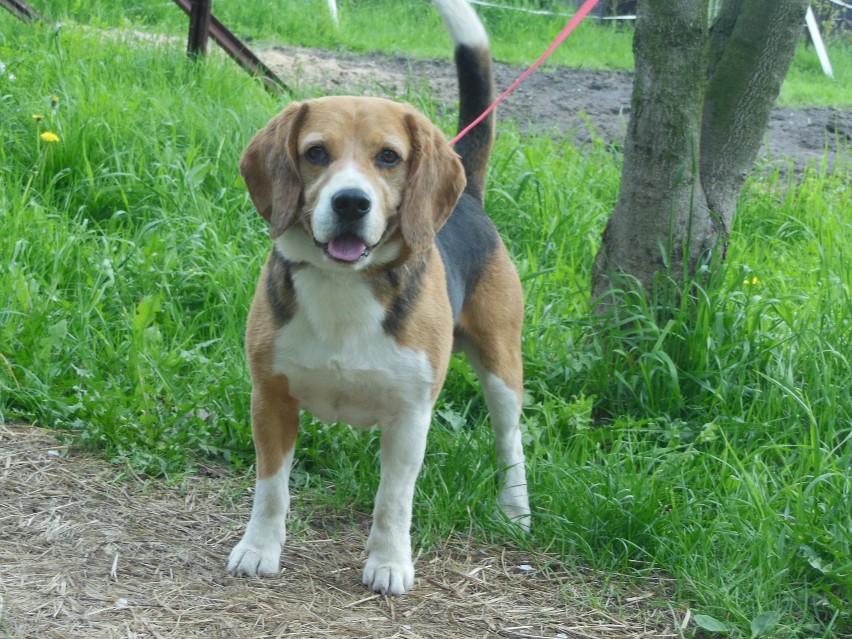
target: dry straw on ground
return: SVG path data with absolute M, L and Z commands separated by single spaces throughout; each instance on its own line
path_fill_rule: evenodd
M 456 539 L 418 558 L 418 584 L 410 595 L 391 599 L 371 593 L 359 583 L 367 520 L 349 521 L 295 499 L 294 507 L 303 517 L 285 549 L 280 576 L 262 580 L 233 579 L 224 572 L 228 551 L 238 538 L 249 510 L 245 478 L 193 477 L 176 486 L 134 477 L 99 459 L 59 444 L 53 432 L 25 426 L 0 424 L 0 637 L 76 638 L 137 637 L 199 638 L 328 637 L 414 638 L 533 637 L 610 639 L 678 636 L 660 588 L 636 591 L 615 579 L 564 568 L 552 557 Z

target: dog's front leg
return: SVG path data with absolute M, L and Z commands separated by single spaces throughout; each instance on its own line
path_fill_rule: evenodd
M 296 437 L 299 425 L 299 408 L 297 402 L 288 395 L 286 382 L 283 378 L 265 383 L 255 383 L 252 392 L 252 429 L 257 458 L 257 473 L 256 488 L 251 517 L 242 540 L 232 550 L 228 564 L 228 572 L 235 576 L 270 576 L 278 573 L 281 550 L 286 540 L 285 520 L 289 509 L 289 477 L 292 464 Z
M 376 592 L 391 595 L 399 595 L 409 591 L 414 586 L 414 568 L 412 560 L 410 533 L 412 506 L 416 480 L 423 462 L 428 431 L 431 419 L 431 407 L 423 412 L 398 418 L 382 430 L 381 441 L 381 478 L 375 501 L 372 526 L 366 548 L 369 555 L 363 574 L 363 583 Z

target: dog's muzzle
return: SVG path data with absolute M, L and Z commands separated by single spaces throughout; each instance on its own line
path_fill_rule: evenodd
M 351 188 L 338 191 L 331 199 L 331 207 L 338 220 L 337 226 L 339 231 L 324 247 L 327 254 L 334 259 L 343 262 L 354 262 L 368 255 L 369 248 L 359 235 L 362 219 L 372 210 L 372 203 L 368 194 L 360 189 Z

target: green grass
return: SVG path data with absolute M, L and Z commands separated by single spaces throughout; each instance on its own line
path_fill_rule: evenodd
M 322 0 L 216 0 L 214 14 L 239 37 L 256 43 L 284 44 L 361 52 L 379 52 L 419 57 L 446 58 L 451 56 L 450 42 L 439 17 L 425 0 L 379 0 L 339 1 L 340 24 L 336 28 Z M 476 7 L 491 37 L 494 57 L 501 62 L 526 66 L 536 60 L 568 21 L 565 4 L 556 0 L 535 3 L 514 0 L 503 3 L 551 10 L 557 15 L 536 15 L 489 7 Z M 114 2 L 107 0 L 79 0 L 59 4 L 33 0 L 32 4 L 52 21 L 72 21 L 100 27 L 117 27 L 186 37 L 187 20 L 177 6 L 167 0 L 136 0 L 132 2 Z M 778 101 L 785 106 L 852 106 L 852 48 L 847 41 L 828 41 L 828 47 L 835 75 L 834 80 L 824 76 L 813 47 L 800 46 Z M 547 61 L 549 67 L 567 66 L 594 69 L 631 70 L 633 65 L 631 23 L 597 23 L 587 19 Z
M 528 307 L 524 346 L 527 391 L 524 417 L 535 531 L 524 539 L 495 519 L 494 455 L 482 399 L 471 387 L 472 372 L 462 359 L 453 362 L 432 429 L 426 465 L 418 486 L 415 531 L 418 546 L 458 533 L 516 543 L 559 554 L 567 561 L 641 577 L 661 572 L 674 578 L 677 611 L 689 607 L 706 628 L 714 618 L 735 636 L 842 638 L 852 632 L 852 479 L 852 298 L 852 222 L 848 214 L 849 157 L 832 173 L 817 165 L 798 180 L 764 172 L 749 183 L 741 202 L 727 262 L 713 281 L 697 283 L 691 298 L 672 292 L 665 311 L 626 295 L 619 321 L 601 322 L 588 314 L 590 269 L 604 222 L 617 197 L 621 159 L 599 143 L 580 151 L 564 136 L 524 136 L 503 122 L 491 166 L 489 210 L 502 230 L 524 281 Z M 235 164 L 252 133 L 282 106 L 228 60 L 214 56 L 203 66 L 188 64 L 179 48 L 168 52 L 143 42 L 114 41 L 78 27 L 28 27 L 0 12 L 0 185 L 0 417 L 63 429 L 88 448 L 151 476 L 180 476 L 205 459 L 229 464 L 241 473 L 252 463 L 243 331 L 255 278 L 268 246 L 263 221 L 254 213 Z M 319 504 L 368 511 L 376 484 L 376 435 L 305 420 L 293 481 Z M 165 5 L 92 2 L 66 5 L 77 21 L 110 24 L 183 25 Z M 302 22 L 304 40 L 332 37 Z M 429 95 L 406 97 L 434 113 Z M 240 21 L 237 3 L 216 3 Z M 61 138 L 53 144 L 39 139 L 48 130 Z M 343 5 L 347 14 L 371 2 Z
M 790 70 L 786 78 L 779 96 L 779 103 L 784 106 L 794 107 L 817 106 L 852 107 L 852 47 L 847 40 L 845 44 L 828 41 L 827 46 L 834 76 L 830 78 L 825 75 L 813 47 L 800 46 L 797 51 Z

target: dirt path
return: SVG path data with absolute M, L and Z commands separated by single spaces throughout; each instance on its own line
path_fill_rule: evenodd
M 0 637 L 41 638 L 263 638 L 267 637 L 426 638 L 644 638 L 677 636 L 664 594 L 665 582 L 647 583 L 645 590 L 628 587 L 615 576 L 569 570 L 552 557 L 458 539 L 417 558 L 418 580 L 413 592 L 403 597 L 388 598 L 371 593 L 360 584 L 363 544 L 369 528 L 366 516 L 354 521 L 320 510 L 296 497 L 294 529 L 283 556 L 283 571 L 278 577 L 261 580 L 233 579 L 225 573 L 225 562 L 250 510 L 245 478 L 194 477 L 177 486 L 136 478 L 107 463 L 59 444 L 53 432 L 25 426 L 0 426 Z
M 628 73 L 559 68 L 535 72 L 500 107 L 500 119 L 514 119 L 522 129 L 573 131 L 579 144 L 589 140 L 589 129 L 606 142 L 620 144 L 629 119 L 632 75 Z M 392 98 L 404 95 L 407 86 L 419 89 L 428 84 L 434 97 L 447 100 L 450 109 L 457 96 L 454 66 L 450 61 L 420 60 L 374 54 L 364 55 L 345 54 L 295 47 L 275 47 L 258 52 L 260 57 L 289 85 L 295 88 L 317 90 L 325 93 L 385 95 Z M 777 108 L 773 112 L 762 155 L 783 163 L 783 158 L 793 158 L 797 170 L 822 158 L 824 150 L 828 150 L 829 164 L 833 165 L 839 146 L 852 142 L 852 109 L 812 108 L 799 109 Z M 494 71 L 499 91 L 509 86 L 524 70 L 499 63 Z

